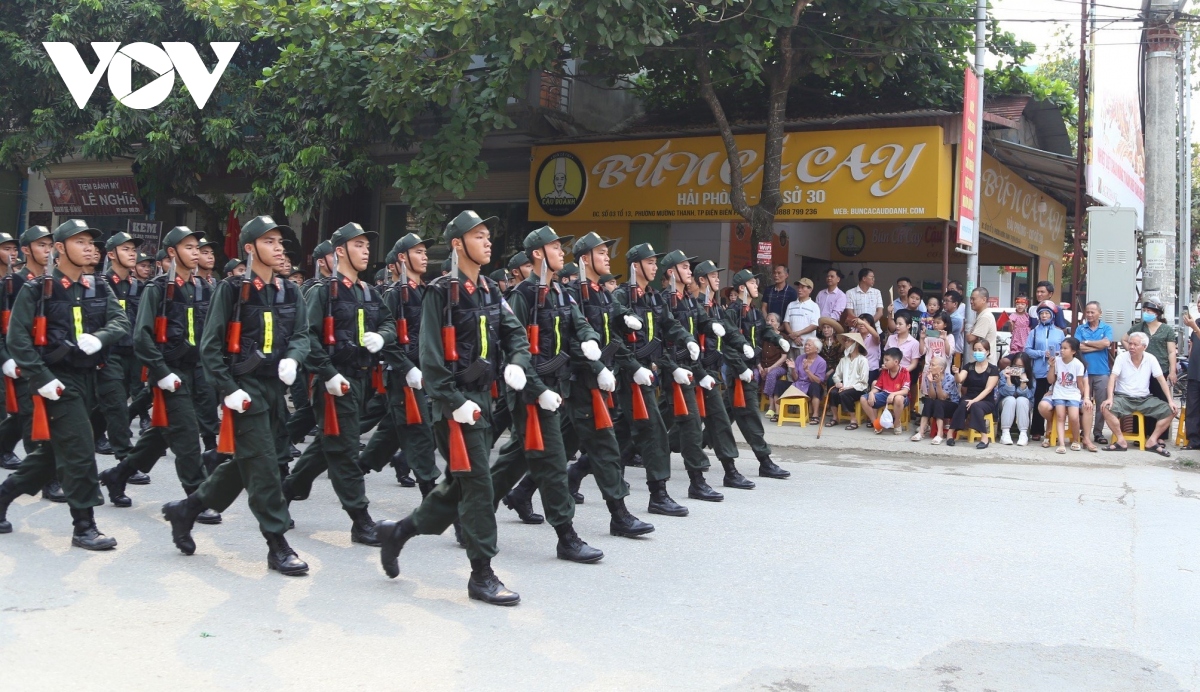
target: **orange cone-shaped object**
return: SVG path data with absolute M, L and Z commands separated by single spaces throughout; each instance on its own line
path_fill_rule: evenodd
M 529 353 L 535 355 L 540 355 L 540 327 L 536 324 L 531 324 L 526 326 L 527 332 L 527 336 L 529 343 Z
M 222 406 L 222 419 L 216 448 L 218 453 L 225 455 L 231 455 L 235 454 L 235 447 L 234 412 L 226 406 Z
M 10 414 L 15 414 L 19 412 L 19 407 L 16 394 L 14 381 L 10 378 L 5 377 L 5 384 L 6 411 Z
M 382 364 L 377 364 L 372 373 L 372 384 L 377 394 L 386 394 L 386 388 L 384 382 L 384 372 Z
M 410 387 L 405 387 L 406 424 L 411 425 L 416 425 L 422 423 L 422 418 L 418 402 L 414 390 Z
M 633 415 L 633 420 L 648 420 L 649 416 L 642 390 L 641 385 L 634 383 L 631 391 Z
M 340 427 L 334 396 L 326 392 L 325 397 L 324 419 L 323 434 L 326 436 L 333 436 L 335 437 L 340 435 Z
M 498 399 L 499 394 L 498 393 L 498 385 L 496 381 L 491 382 L 491 396 L 493 400 Z
M 592 400 L 595 430 L 600 430 L 614 427 L 606 404 L 603 397 L 599 389 L 592 389 Z
M 746 408 L 746 403 L 742 379 L 735 379 L 732 397 L 733 406 L 737 408 Z
M 242 324 L 240 320 L 231 322 L 227 326 L 227 334 L 226 351 L 229 353 L 240 353 L 241 349 L 241 342 Z
M 697 411 L 700 418 L 703 419 L 707 418 L 705 396 L 707 392 L 702 388 L 696 388 L 696 395 Z
M 613 397 L 611 392 L 605 393 L 605 398 L 607 407 L 611 409 L 614 405 Z
M 168 427 L 169 423 L 168 414 L 163 391 L 159 386 L 152 386 L 152 400 L 151 423 L 152 427 Z
M 32 394 L 33 412 L 31 441 L 46 441 L 50 439 L 50 434 L 48 422 L 48 418 L 43 397 L 37 394 Z
M 466 448 L 464 436 L 461 428 L 461 424 L 449 418 L 448 422 L 449 426 L 449 466 L 451 472 L 463 472 L 470 471 L 471 467 L 469 456 Z
M 686 417 L 689 413 L 682 389 L 681 384 L 677 383 L 673 383 L 674 415 L 677 417 Z
M 532 402 L 527 405 L 527 417 L 525 429 L 525 451 L 544 451 L 544 444 L 538 411 L 538 406 Z

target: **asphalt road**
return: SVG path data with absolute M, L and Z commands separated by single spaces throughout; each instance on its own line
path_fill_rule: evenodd
M 895 459 L 811 450 L 778 455 L 794 476 L 788 481 L 760 480 L 756 491 L 730 491 L 720 505 L 689 501 L 679 458 L 669 490 L 692 510 L 685 519 L 647 516 L 642 470 L 631 469 L 630 509 L 659 528 L 642 541 L 609 537 L 606 512 L 591 480 L 575 523 L 582 537 L 607 553 L 598 565 L 576 565 L 556 560 L 552 528 L 523 526 L 501 507 L 498 573 L 524 600 L 517 608 L 496 608 L 468 601 L 465 586 L 470 566 L 450 535 L 415 538 L 401 555 L 401 578 L 385 579 L 375 549 L 348 543 L 349 523 L 323 478 L 309 501 L 292 505 L 297 527 L 288 537 L 313 570 L 306 578 L 287 578 L 266 571 L 265 546 L 243 499 L 232 507 L 219 527 L 197 526 L 198 554 L 185 558 L 174 549 L 158 507 L 181 494 L 169 459 L 159 463 L 151 486 L 130 486 L 133 509 L 97 508 L 100 528 L 121 542 L 111 553 L 93 554 L 70 547 L 66 507 L 24 497 L 8 512 L 16 531 L 0 541 L 0 687 L 25 691 L 74 689 L 605 690 L 1174 690 L 1200 687 L 1200 473 L 1163 467 L 928 459 L 905 447 Z M 375 518 L 397 518 L 415 505 L 418 491 L 397 487 L 390 471 L 367 478 Z

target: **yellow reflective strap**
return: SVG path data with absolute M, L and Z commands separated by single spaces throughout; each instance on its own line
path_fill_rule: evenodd
M 359 307 L 357 311 L 358 325 L 359 346 L 365 346 L 363 339 L 365 332 L 364 323 L 365 325 L 364 309 Z
M 756 326 L 752 326 L 751 328 L 750 345 L 753 347 L 757 347 L 756 332 Z
M 73 316 L 76 340 L 84 333 L 82 309 L 81 306 L 73 306 Z
M 555 355 L 561 352 L 562 342 L 561 344 L 560 317 L 555 315 L 554 321 L 555 343 Z
M 695 330 L 694 319 L 690 314 L 688 318 L 689 320 L 689 333 L 695 335 Z
M 126 300 L 124 299 L 119 299 L 118 302 L 119 304 L 122 309 L 126 309 Z
M 603 316 L 604 325 L 605 345 L 611 343 L 611 337 L 609 325 L 609 316 L 606 312 Z
M 187 307 L 188 344 L 195 345 L 194 316 L 194 307 Z
M 717 345 L 716 350 L 719 352 L 721 350 L 722 338 L 723 337 L 717 337 Z
M 265 354 L 271 354 L 273 345 L 273 313 L 266 311 L 263 314 L 263 343 L 262 352 Z
M 480 358 L 487 358 L 489 346 L 487 332 L 487 320 L 486 315 L 480 315 L 479 320 L 480 355 Z
M 647 327 L 647 341 L 652 341 L 654 338 L 654 316 L 653 312 L 647 312 L 646 315 L 647 319 L 646 323 Z

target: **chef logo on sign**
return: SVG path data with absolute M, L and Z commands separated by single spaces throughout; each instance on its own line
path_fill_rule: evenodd
M 587 181 L 582 163 L 573 153 L 561 151 L 553 154 L 543 161 L 535 179 L 535 190 L 538 202 L 544 212 L 552 216 L 564 216 L 573 212 L 579 205 L 585 194 Z

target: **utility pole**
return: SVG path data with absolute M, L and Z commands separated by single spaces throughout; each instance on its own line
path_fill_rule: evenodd
M 976 129 L 975 150 L 976 154 L 975 169 L 978 175 L 982 158 L 984 83 L 985 58 L 986 50 L 985 43 L 987 19 L 987 0 L 977 0 L 976 9 L 975 52 L 975 72 L 978 84 L 976 92 L 976 112 L 978 116 L 978 125 Z M 969 302 L 970 293 L 979 285 L 979 250 L 981 243 L 980 225 L 982 221 L 980 214 L 980 186 L 977 178 L 973 193 L 973 207 L 975 215 L 975 229 L 973 233 L 974 242 L 967 253 L 966 282 L 967 295 L 963 299 Z M 969 330 L 974 321 L 974 310 L 967 309 L 964 330 Z
M 1162 15 L 1151 14 L 1146 18 L 1145 39 L 1145 208 L 1144 287 L 1147 294 L 1156 293 L 1165 310 L 1164 320 L 1171 321 L 1177 316 L 1176 303 L 1177 187 L 1179 183 L 1177 163 L 1178 125 L 1176 89 L 1176 73 L 1179 36 Z
M 1079 322 L 1082 311 L 1080 284 L 1081 266 L 1084 260 L 1082 248 L 1083 236 L 1086 223 L 1085 197 L 1086 145 L 1090 131 L 1090 124 L 1088 118 L 1088 99 L 1089 79 L 1087 57 L 1089 18 L 1089 0 L 1081 0 L 1081 18 L 1080 41 L 1077 133 L 1077 165 L 1072 258 L 1072 333 Z
M 1191 141 L 1190 137 L 1191 51 L 1191 35 L 1183 36 L 1179 75 L 1179 215 L 1180 244 L 1178 249 L 1179 263 L 1179 301 L 1182 306 L 1191 305 L 1191 268 L 1192 264 L 1191 237 Z

